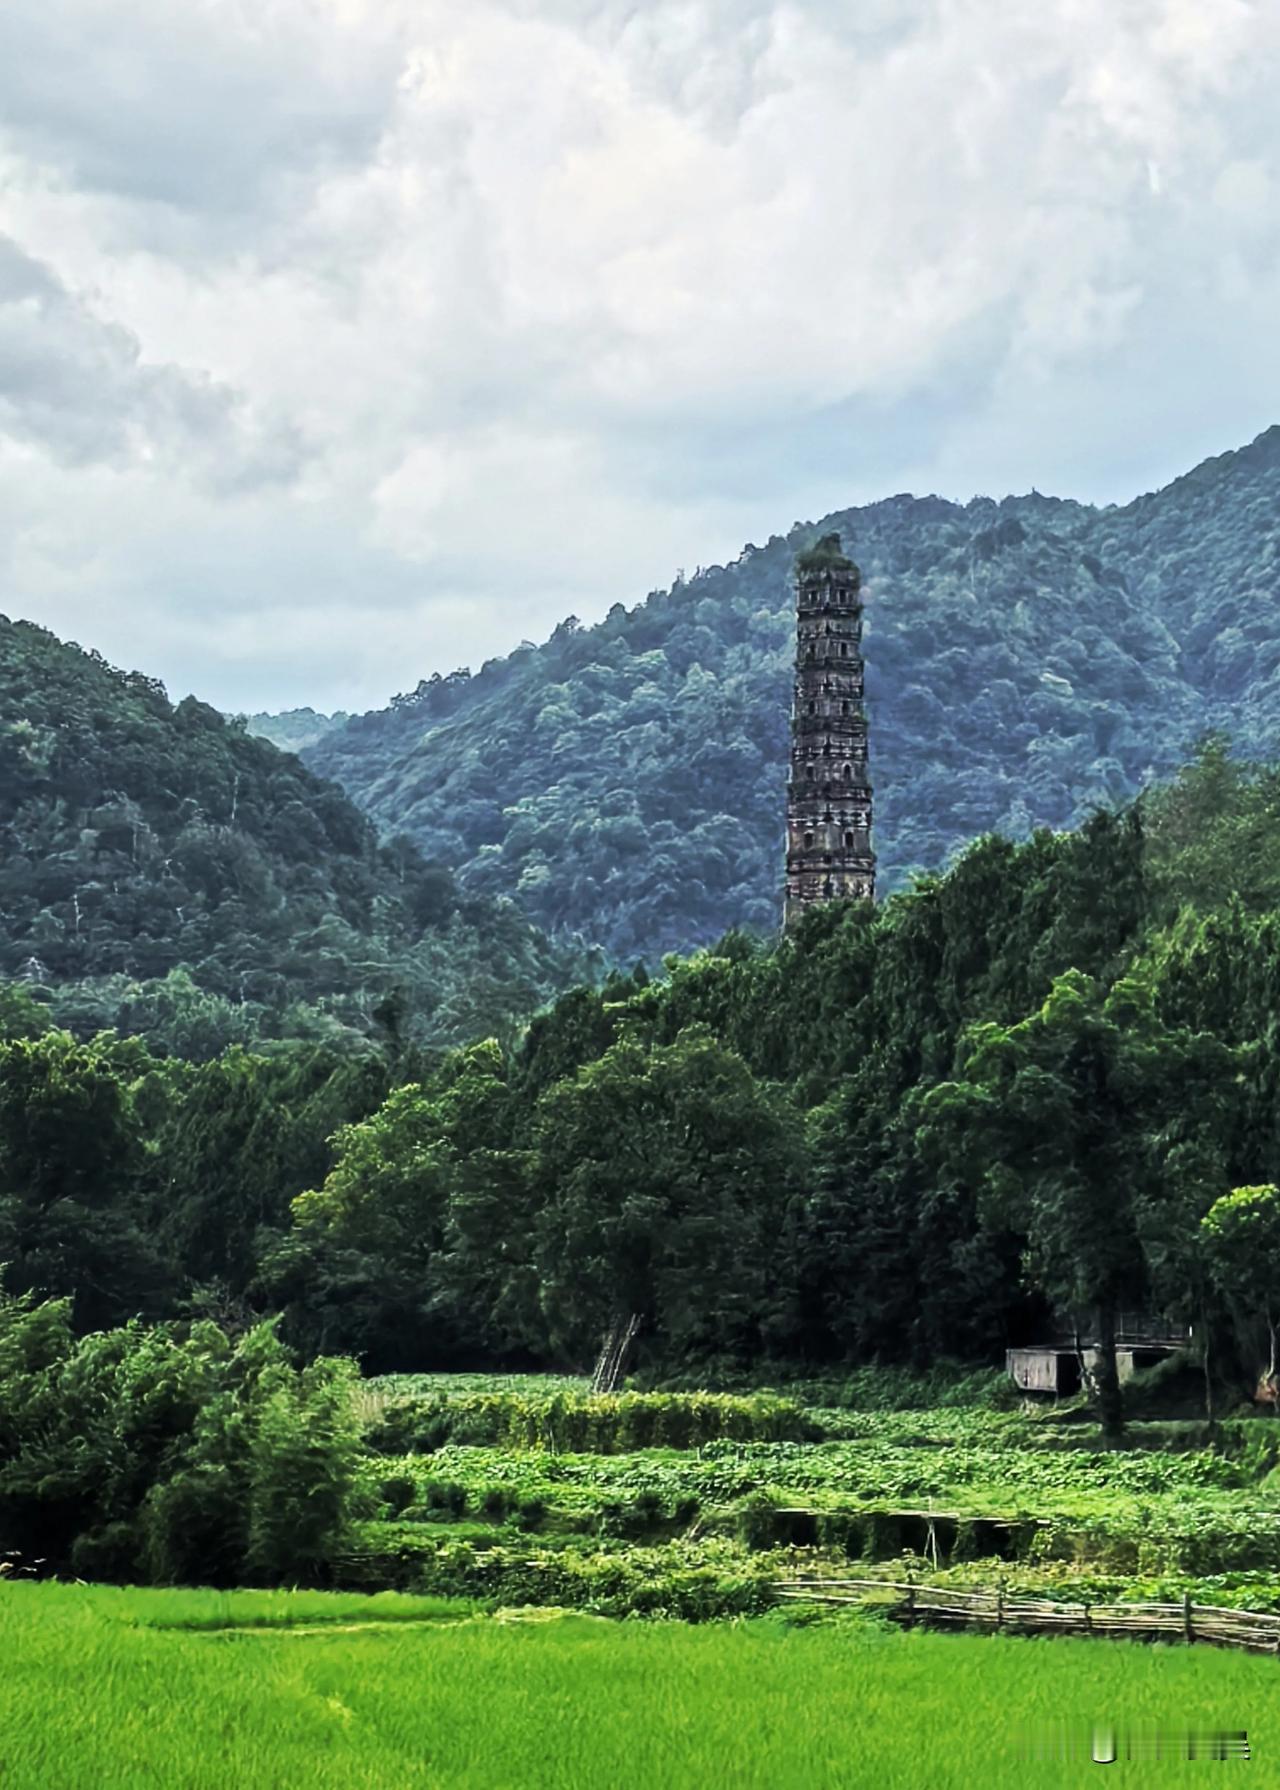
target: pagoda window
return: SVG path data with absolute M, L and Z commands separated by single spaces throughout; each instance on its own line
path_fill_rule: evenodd
M 812 832 L 806 832 L 803 837 L 804 845 L 806 849 L 812 848 L 814 843 L 814 836 Z
M 846 782 L 852 780 L 852 767 L 849 763 L 845 763 L 843 767 L 842 776 Z
M 846 831 L 844 835 L 844 842 L 846 849 L 853 849 L 855 842 L 855 837 L 854 833 L 850 831 Z

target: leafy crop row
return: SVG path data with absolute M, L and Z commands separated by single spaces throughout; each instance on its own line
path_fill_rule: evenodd
M 458 1397 L 442 1394 L 401 1400 L 386 1407 L 367 1433 L 368 1447 L 381 1454 L 431 1453 L 450 1443 L 606 1455 L 657 1447 L 687 1450 L 715 1441 L 797 1440 L 820 1432 L 797 1402 L 764 1393 L 741 1397 L 719 1394 L 623 1394 L 604 1398 L 562 1393 L 545 1396 L 501 1392 Z

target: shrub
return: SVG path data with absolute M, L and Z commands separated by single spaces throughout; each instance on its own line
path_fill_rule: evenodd
M 454 1481 L 430 1480 L 423 1488 L 423 1500 L 427 1508 L 432 1512 L 456 1519 L 465 1515 L 468 1502 L 468 1491 L 466 1486 Z
M 567 1453 L 623 1453 L 647 1446 L 665 1446 L 684 1450 L 720 1439 L 755 1441 L 815 1439 L 822 1433 L 798 1403 L 763 1392 L 744 1397 L 705 1393 L 654 1394 L 634 1393 L 606 1396 L 502 1392 L 449 1397 L 442 1395 L 405 1399 L 387 1407 L 366 1433 L 366 1446 L 380 1454 L 431 1453 L 448 1444 L 543 1449 Z
M 882 1560 L 896 1555 L 900 1550 L 901 1539 L 900 1524 L 894 1516 L 884 1512 L 872 1511 L 865 1514 L 862 1520 L 863 1557 L 869 1561 Z
M 346 1498 L 356 1463 L 356 1441 L 350 1415 L 350 1382 L 356 1376 L 353 1363 L 315 1362 L 297 1376 L 282 1372 L 264 1402 L 250 1449 L 248 1521 L 249 1537 L 245 1563 L 249 1583 L 314 1583 L 343 1529 Z
M 1219 1427 L 1218 1448 L 1223 1455 L 1237 1465 L 1246 1481 L 1261 1481 L 1280 1464 L 1280 1425 L 1271 1420 L 1227 1420 Z
M 656 1490 L 646 1489 L 637 1493 L 632 1507 L 635 1519 L 642 1530 L 652 1528 L 664 1520 L 665 1512 L 662 1498 Z
M 610 1499 L 600 1506 L 600 1530 L 602 1534 L 628 1539 L 640 1539 L 650 1534 L 664 1522 L 666 1514 L 662 1496 L 652 1488 L 640 1491 L 632 1500 Z
M 501 1546 L 479 1552 L 470 1548 L 446 1546 L 421 1553 L 412 1569 L 412 1588 L 441 1595 L 489 1599 L 504 1604 L 552 1604 L 585 1609 L 611 1616 L 639 1615 L 673 1617 L 690 1621 L 709 1620 L 739 1614 L 761 1614 L 776 1605 L 770 1582 L 774 1569 L 766 1563 L 692 1564 L 661 1549 L 631 1549 L 626 1554 L 518 1553 Z
M 848 1511 L 822 1511 L 817 1517 L 817 1539 L 820 1546 L 849 1552 L 860 1538 L 856 1514 Z
M 541 1498 L 534 1496 L 521 1498 L 517 1508 L 516 1519 L 520 1528 L 527 1531 L 535 1531 L 541 1528 L 547 1513 L 547 1506 Z
M 350 1364 L 320 1359 L 300 1372 L 291 1365 L 269 1322 L 233 1341 L 213 1323 L 145 1327 L 138 1322 L 74 1340 L 66 1323 L 66 1306 L 0 1298 L 0 1523 L 12 1542 L 79 1572 L 160 1583 L 317 1583 L 346 1538 L 352 1510 L 358 1451 Z
M 417 1495 L 417 1487 L 414 1480 L 404 1475 L 393 1475 L 381 1481 L 379 1489 L 382 1500 L 390 1509 L 394 1515 L 400 1515 L 414 1503 Z
M 448 1413 L 446 1401 L 440 1398 L 399 1401 L 386 1406 L 365 1431 L 364 1444 L 375 1453 L 398 1456 L 408 1453 L 428 1454 L 445 1445 L 451 1438 L 454 1420 Z
M 767 1491 L 760 1490 L 749 1494 L 738 1502 L 734 1510 L 736 1534 L 752 1550 L 768 1549 L 777 1543 L 779 1501 Z
M 609 1499 L 601 1502 L 598 1514 L 598 1523 L 599 1531 L 602 1536 L 623 1537 L 629 1533 L 628 1516 L 628 1508 L 624 1501 L 616 1499 Z

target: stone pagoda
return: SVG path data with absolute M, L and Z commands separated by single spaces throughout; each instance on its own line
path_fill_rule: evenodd
M 797 642 L 788 791 L 785 923 L 789 926 L 808 905 L 846 898 L 873 899 L 876 862 L 871 848 L 872 792 L 867 776 L 867 723 L 864 708 L 864 667 L 861 653 L 862 611 L 859 569 L 843 552 L 839 535 L 832 533 L 796 558 Z

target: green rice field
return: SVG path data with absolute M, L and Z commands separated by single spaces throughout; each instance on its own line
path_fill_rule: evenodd
M 861 1618 L 790 1627 L 776 1617 L 696 1625 L 609 1620 L 574 1612 L 483 1613 L 441 1599 L 313 1593 L 148 1591 L 53 1584 L 0 1585 L 0 1780 L 8 1790 L 261 1790 L 316 1786 L 345 1790 L 444 1786 L 480 1790 L 657 1790 L 875 1785 L 880 1790 L 1025 1790 L 1094 1782 L 1089 1739 L 1095 1725 L 1185 1738 L 1189 1730 L 1247 1730 L 1253 1757 L 1213 1772 L 1215 1782 L 1280 1782 L 1280 1660 L 1193 1648 L 904 1632 Z M 1114 1780 L 1135 1787 L 1198 1780 L 1208 1761 L 1119 1762 Z M 1027 1763 L 1022 1747 L 1052 1751 L 1061 1732 L 1072 1756 Z

